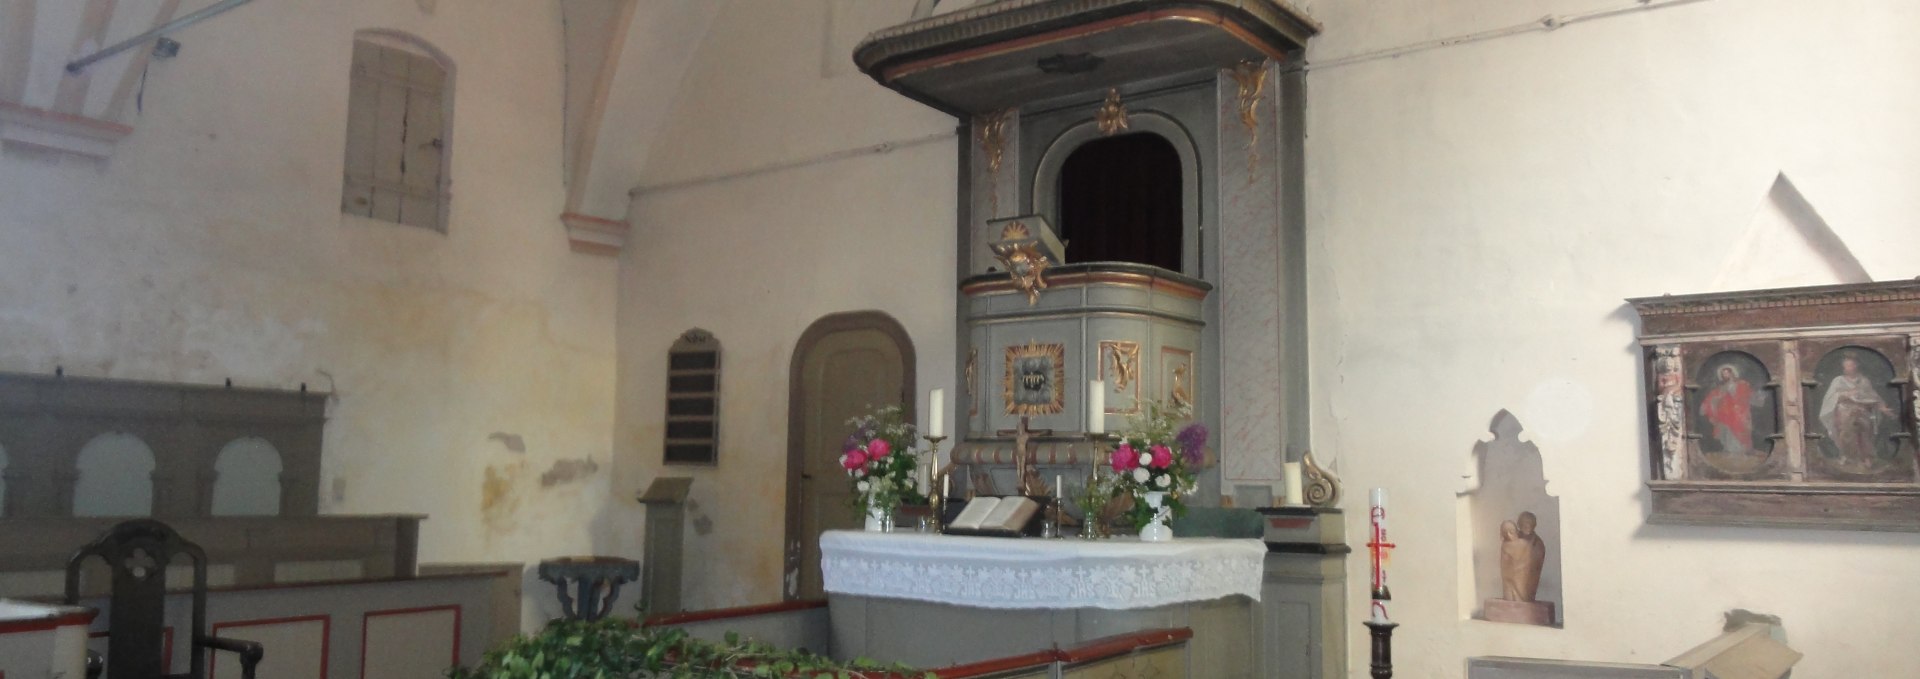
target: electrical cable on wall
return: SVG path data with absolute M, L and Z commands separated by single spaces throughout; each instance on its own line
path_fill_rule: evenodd
M 1528 33 L 1553 31 L 1565 26 L 1655 9 L 1705 2 L 1709 0 L 1633 0 L 1627 5 L 1570 14 L 1550 15 L 1529 22 L 1450 37 L 1431 40 L 1320 61 L 1302 61 L 1283 68 L 1283 72 L 1306 72 L 1402 56 L 1408 54 L 1479 42 Z

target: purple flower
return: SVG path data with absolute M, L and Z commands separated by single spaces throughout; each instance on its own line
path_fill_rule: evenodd
M 1183 428 L 1176 434 L 1175 439 L 1185 461 L 1190 465 L 1199 465 L 1204 459 L 1204 448 L 1210 435 L 1204 424 L 1196 422 L 1190 424 Z

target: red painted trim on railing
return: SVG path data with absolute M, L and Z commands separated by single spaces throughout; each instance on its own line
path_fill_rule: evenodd
M 1079 663 L 1121 655 L 1140 649 L 1188 640 L 1194 635 L 1189 627 L 1148 630 L 1096 639 L 1058 652 L 1060 661 L 1071 663 Z
M 827 606 L 826 600 L 798 600 L 786 602 L 751 606 L 705 610 L 654 616 L 645 620 L 643 626 L 648 627 L 682 625 L 692 623 L 823 608 Z
M 932 671 L 941 679 L 963 679 L 1023 669 L 1046 667 L 1060 660 L 1060 652 L 1055 649 L 1020 655 L 993 659 L 953 666 Z
M 372 618 L 378 616 L 394 616 L 425 613 L 449 610 L 453 611 L 452 651 L 448 667 L 458 666 L 461 646 L 462 614 L 462 606 L 455 604 L 369 611 L 363 613 L 362 642 L 360 646 L 360 678 L 365 679 L 367 670 L 368 628 Z
M 22 620 L 0 621 L 0 634 L 10 634 L 46 631 L 68 626 L 89 626 L 99 613 L 94 609 L 88 609 L 41 618 Z
M 210 636 L 218 637 L 223 636 L 220 632 L 224 628 L 267 626 L 319 621 L 321 625 L 320 664 L 317 676 L 321 679 L 329 679 L 328 664 L 331 650 L 330 643 L 331 616 L 327 614 L 232 621 L 216 623 L 211 626 Z M 215 666 L 223 653 L 212 653 L 208 666 L 208 675 L 218 676 Z M 205 652 L 204 649 L 192 648 L 193 652 Z M 286 667 L 281 672 L 289 671 Z

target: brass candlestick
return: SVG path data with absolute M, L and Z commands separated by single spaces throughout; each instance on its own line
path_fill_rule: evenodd
M 928 461 L 929 477 L 928 497 L 931 516 L 931 526 L 934 533 L 944 533 L 945 482 L 950 476 L 952 466 L 948 465 L 947 469 L 940 469 L 938 451 L 940 444 L 948 437 L 942 436 L 924 436 L 929 445 Z

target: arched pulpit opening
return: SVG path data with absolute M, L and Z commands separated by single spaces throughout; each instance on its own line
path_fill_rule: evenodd
M 1059 235 L 1066 244 L 1068 262 L 1130 262 L 1157 266 L 1174 272 L 1182 271 L 1183 241 L 1183 179 L 1180 155 L 1172 143 L 1158 134 L 1139 132 L 1092 140 L 1078 147 L 1064 160 L 1059 173 L 1058 197 Z

